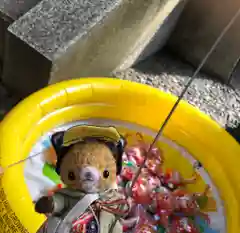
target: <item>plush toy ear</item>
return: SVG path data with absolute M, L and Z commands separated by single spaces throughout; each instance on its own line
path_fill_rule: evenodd
M 69 149 L 69 147 L 64 147 L 63 145 L 64 131 L 59 131 L 61 132 L 57 132 L 52 135 L 51 140 L 53 146 L 55 150 L 57 157 L 56 170 L 57 174 L 60 174 L 60 167 L 62 160 L 64 156 L 67 152 Z
M 116 161 L 117 163 L 117 174 L 118 176 L 121 172 L 122 168 L 122 156 L 124 152 L 127 142 L 122 136 L 117 146 L 118 156 Z
M 64 132 L 65 131 L 59 131 L 61 132 L 57 132 L 53 134 L 51 138 L 51 142 L 56 152 L 57 156 L 58 156 L 61 150 L 63 144 Z
M 122 155 L 123 155 L 126 144 L 126 141 L 122 136 L 117 145 L 112 142 L 106 142 L 107 147 L 108 146 L 115 156 L 116 162 L 117 171 L 117 175 L 119 175 L 121 173 L 122 167 Z

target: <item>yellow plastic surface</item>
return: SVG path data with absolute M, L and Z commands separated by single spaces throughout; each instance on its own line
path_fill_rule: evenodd
M 144 126 L 156 131 L 162 123 L 176 99 L 175 97 L 148 86 L 121 80 L 106 78 L 89 78 L 63 82 L 48 87 L 35 93 L 23 101 L 10 112 L 0 125 L 0 163 L 3 167 L 27 157 L 32 147 L 39 137 L 54 127 L 72 121 L 93 118 L 105 118 L 126 121 Z M 226 210 L 227 224 L 227 233 L 240 233 L 240 178 L 238 168 L 240 161 L 240 147 L 232 137 L 214 121 L 187 103 L 182 102 L 166 128 L 164 135 L 184 147 L 200 161 L 206 169 L 219 191 Z M 24 163 L 8 170 L 0 180 L 0 232 L 24 232 L 35 233 L 45 218 L 41 215 L 35 213 L 31 198 L 24 180 L 23 172 Z

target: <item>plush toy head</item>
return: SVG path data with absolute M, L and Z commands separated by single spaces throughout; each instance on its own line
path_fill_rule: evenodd
M 62 181 L 69 187 L 80 190 L 87 193 L 100 192 L 110 188 L 116 188 L 116 176 L 121 172 L 122 156 L 124 150 L 125 142 L 121 136 L 117 133 L 116 129 L 109 127 L 83 126 L 78 126 L 67 131 L 55 133 L 52 137 L 52 142 L 58 157 L 56 170 L 58 174 L 60 174 Z
M 60 175 L 63 182 L 69 187 L 80 190 L 87 193 L 92 193 L 104 191 L 111 188 L 116 188 L 116 162 L 111 150 L 103 143 L 95 141 L 90 141 L 88 142 L 78 143 L 73 146 L 67 153 L 64 157 L 60 166 Z

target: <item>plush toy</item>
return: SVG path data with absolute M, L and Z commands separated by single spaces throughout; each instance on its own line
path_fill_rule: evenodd
M 113 232 L 122 232 L 122 226 L 119 221 L 112 228 L 116 215 L 124 216 L 128 211 L 128 204 L 123 195 L 117 191 L 117 175 L 121 172 L 122 156 L 124 150 L 125 142 L 114 127 L 100 127 L 83 125 L 74 127 L 64 132 L 57 132 L 52 136 L 51 140 L 57 155 L 56 171 L 60 176 L 66 187 L 58 190 L 52 195 L 42 197 L 36 202 L 35 207 L 36 212 L 51 215 L 40 229 L 39 232 L 56 233 L 68 233 L 73 232 L 90 233 L 107 233 L 111 230 Z

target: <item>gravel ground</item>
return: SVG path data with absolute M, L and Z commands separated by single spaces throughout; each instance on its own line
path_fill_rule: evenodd
M 196 79 L 192 84 L 185 96 L 185 99 L 191 104 L 197 107 L 204 112 L 209 115 L 220 124 L 223 126 L 236 127 L 240 122 L 240 90 L 237 91 L 232 89 L 232 88 L 217 81 L 204 74 L 199 74 Z M 179 95 L 183 88 L 186 82 L 191 76 L 195 70 L 189 65 L 184 63 L 165 51 L 162 51 L 133 67 L 121 72 L 116 72 L 114 76 L 124 79 L 126 79 L 154 86 L 164 91 Z M 12 96 L 10 96 L 0 84 L 0 119 L 14 106 L 17 101 L 17 99 Z
M 184 99 L 188 101 L 191 104 L 197 107 L 202 111 L 209 115 L 220 124 L 223 126 L 236 127 L 240 121 L 240 92 L 232 89 L 232 88 L 217 81 L 204 74 L 200 73 L 196 78 L 185 95 Z M 121 72 L 114 73 L 113 75 L 122 79 L 126 79 L 150 85 L 156 87 L 167 92 L 173 93 L 175 95 L 179 95 L 183 89 L 184 86 L 195 70 L 189 65 L 175 58 L 170 54 L 164 51 L 162 51 L 133 67 Z

